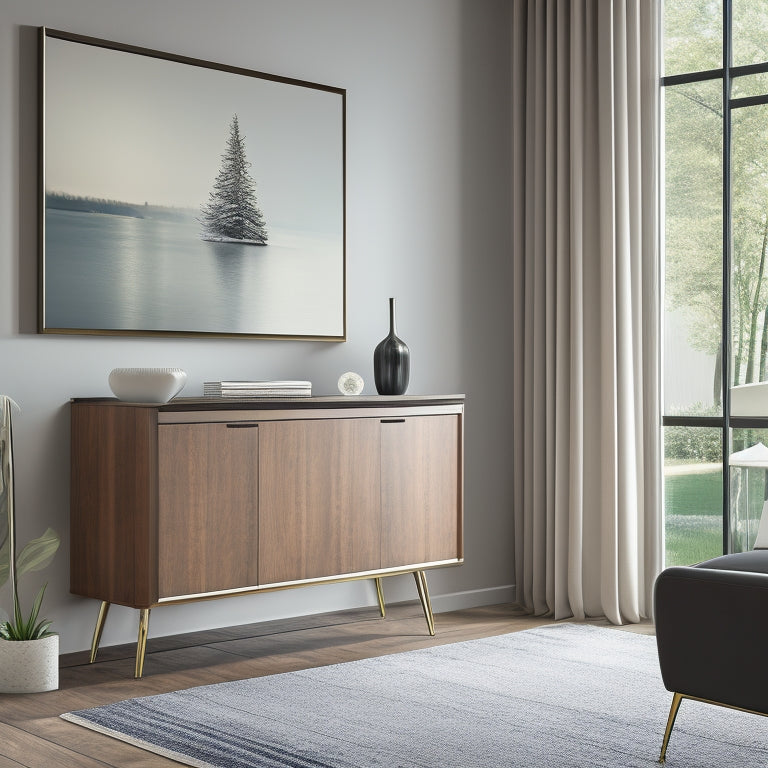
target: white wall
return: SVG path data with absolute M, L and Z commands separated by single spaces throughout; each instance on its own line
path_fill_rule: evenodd
M 509 456 L 511 445 L 510 378 L 509 85 L 509 9 L 507 0 L 92 0 L 0 0 L 0 392 L 13 396 L 24 409 L 15 421 L 19 542 L 23 543 L 51 525 L 61 533 L 63 545 L 53 565 L 43 574 L 30 574 L 23 587 L 27 602 L 42 580 L 50 582 L 43 612 L 55 621 L 63 653 L 88 647 L 98 603 L 68 594 L 69 397 L 109 395 L 107 373 L 117 366 L 180 366 L 189 372 L 185 395 L 200 395 L 203 380 L 222 378 L 308 378 L 317 394 L 333 393 L 339 373 L 355 369 L 366 379 L 366 392 L 373 392 L 372 351 L 387 330 L 387 297 L 398 297 L 398 331 L 412 350 L 411 394 L 466 392 L 465 565 L 429 574 L 436 610 L 509 599 L 514 574 Z M 285 341 L 42 336 L 36 334 L 37 30 L 43 26 L 347 88 L 347 186 L 348 342 L 340 344 Z M 155 610 L 150 636 L 375 603 L 373 588 L 366 582 L 301 589 Z M 135 640 L 137 612 L 115 606 L 102 641 L 104 645 Z M 397 576 L 384 583 L 387 601 L 415 598 L 413 579 Z M 0 606 L 8 607 L 7 587 L 0 594 Z

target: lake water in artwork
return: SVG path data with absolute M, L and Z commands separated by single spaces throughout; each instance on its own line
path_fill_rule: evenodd
M 302 336 L 343 336 L 344 273 L 342 236 L 319 236 L 270 229 L 268 246 L 205 242 L 199 238 L 200 226 L 193 214 L 166 220 L 53 209 L 46 210 L 45 297 L 45 328 L 54 329 L 157 331 Z

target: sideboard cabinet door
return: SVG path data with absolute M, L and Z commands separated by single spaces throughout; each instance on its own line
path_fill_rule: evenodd
M 383 419 L 381 425 L 381 497 L 382 519 L 382 568 L 462 558 L 462 531 L 460 469 L 462 455 L 459 415 L 436 415 L 409 417 L 397 420 Z
M 380 568 L 379 420 L 366 418 L 264 422 L 260 423 L 259 504 L 260 547 L 259 564 L 259 583 L 264 585 L 362 572 Z
M 206 593 L 257 585 L 259 428 L 254 424 L 201 423 L 159 425 L 158 430 L 159 491 L 158 526 L 158 589 L 160 598 Z

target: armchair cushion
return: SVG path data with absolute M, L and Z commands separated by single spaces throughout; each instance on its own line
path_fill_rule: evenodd
M 721 556 L 700 563 L 691 567 L 710 569 L 762 573 L 768 573 L 768 550 L 763 549 L 744 552 Z

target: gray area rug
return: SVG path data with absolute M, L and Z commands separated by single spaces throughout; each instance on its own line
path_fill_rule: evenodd
M 288 768 L 428 768 L 590 767 L 649 768 L 656 765 L 671 698 L 660 680 L 654 637 L 583 625 L 562 624 L 483 639 L 260 678 L 205 686 L 64 714 L 63 718 L 193 766 Z M 755 768 L 768 765 L 768 719 L 689 701 L 683 701 L 667 754 L 667 768 Z

